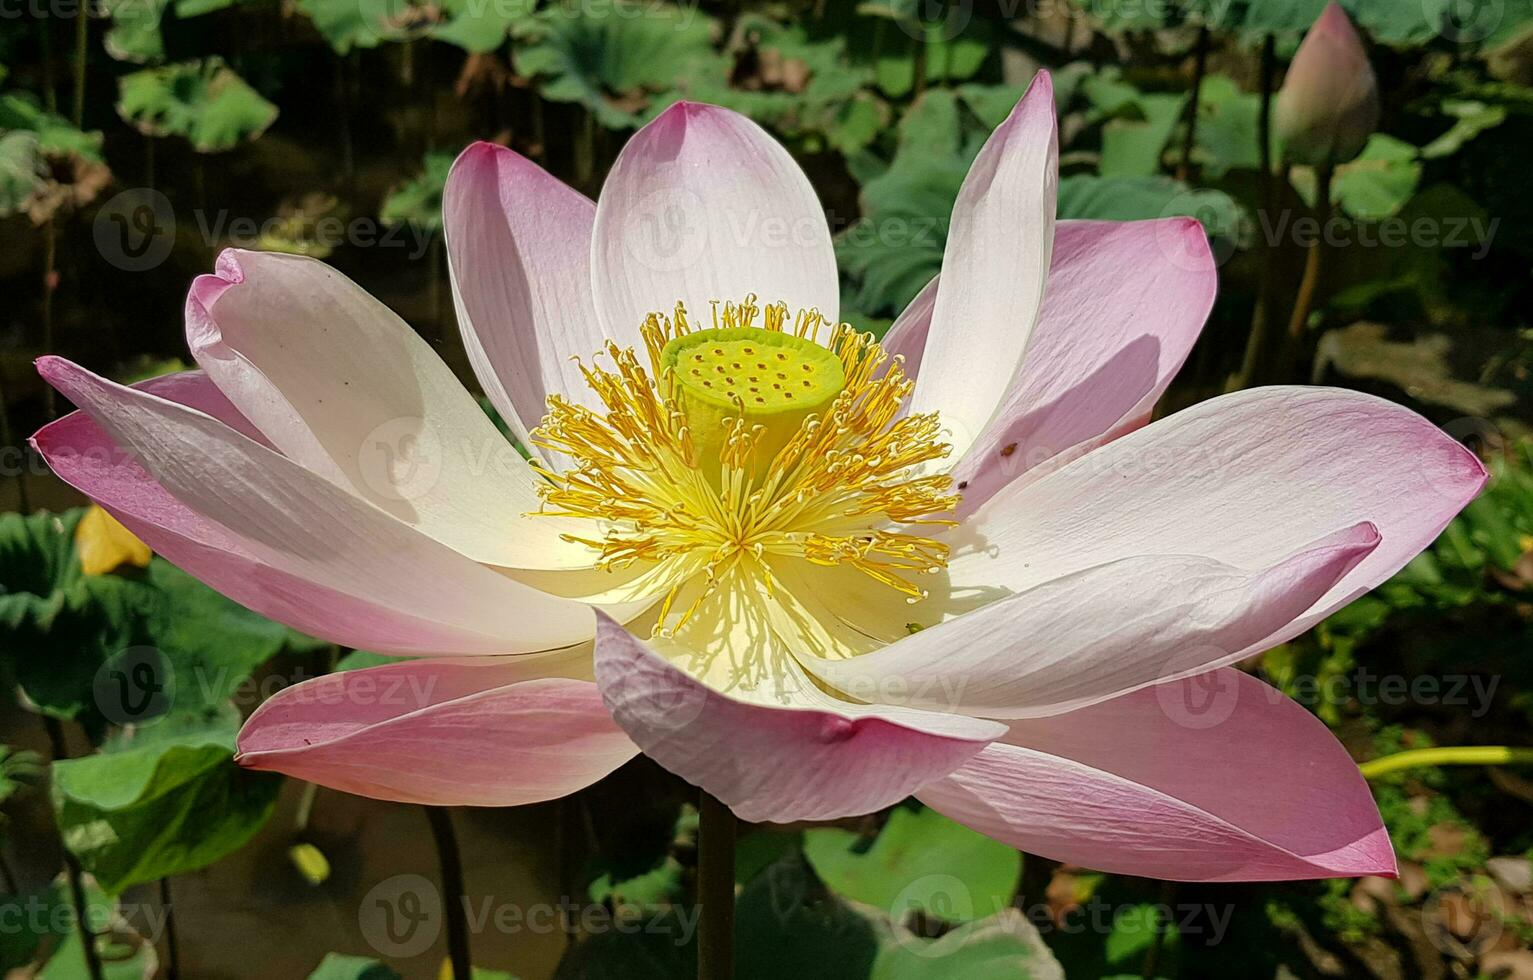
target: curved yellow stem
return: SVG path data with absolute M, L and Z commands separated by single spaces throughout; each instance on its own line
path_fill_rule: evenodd
M 1533 764 L 1533 749 L 1504 746 L 1451 746 L 1409 750 L 1389 755 L 1360 764 L 1359 768 L 1365 778 L 1372 779 L 1395 771 L 1412 768 L 1447 765 L 1486 765 Z

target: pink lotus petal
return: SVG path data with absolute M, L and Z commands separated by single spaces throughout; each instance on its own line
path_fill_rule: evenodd
M 538 506 L 535 475 L 428 344 L 391 311 L 332 268 L 303 256 L 229 250 L 220 255 L 217 275 L 199 277 L 191 289 L 186 308 L 188 339 L 194 356 L 227 397 L 284 454 L 337 485 L 475 560 L 510 567 L 547 568 L 590 567 L 591 550 L 561 540 L 560 533 L 573 528 L 560 520 L 527 518 Z
M 1142 424 L 1187 357 L 1213 306 L 1218 272 L 1203 227 L 1193 218 L 1134 222 L 1067 221 L 1058 223 L 1045 300 L 1018 378 L 991 423 L 955 468 L 954 477 L 964 488 L 960 515 L 968 515 L 1010 480 L 1038 476 Z
M 1005 729 L 996 723 L 898 708 L 868 708 L 812 695 L 815 689 L 806 684 L 804 709 L 747 703 L 716 691 L 664 659 L 613 620 L 599 614 L 594 668 L 604 701 L 615 719 L 650 758 L 729 805 L 742 820 L 782 822 L 829 819 L 872 812 L 901 800 L 918 787 L 956 768 Z
M 1325 534 L 1363 521 L 1377 525 L 1381 544 L 1301 616 L 1262 642 L 1269 645 L 1290 638 L 1395 573 L 1426 546 L 1485 483 L 1486 472 L 1474 455 L 1419 415 L 1380 398 L 1328 388 L 1276 387 L 1248 390 L 1212 399 L 1117 439 L 1037 481 L 1008 484 L 949 538 L 955 550 L 948 569 L 954 584 L 1000 586 L 1017 591 L 1120 558 L 1148 554 L 1195 554 L 1247 568 L 1272 564 Z
M 202 370 L 192 370 L 158 376 L 135 384 L 134 388 L 179 404 L 211 416 L 243 435 L 270 448 L 270 444 L 249 419 L 243 416 Z
M 599 406 L 574 358 L 588 359 L 602 349 L 608 337 L 600 327 L 592 303 L 590 260 L 595 204 L 513 150 L 480 141 L 467 148 L 452 166 L 443 195 L 443 222 L 452 287 L 462 335 L 473 369 L 487 395 L 520 441 L 534 450 L 527 435 L 543 419 L 548 395 L 560 395 L 587 406 Z M 637 322 L 618 335 L 621 346 L 639 346 Z
M 938 412 L 951 432 L 955 452 L 961 455 L 989 421 L 1016 378 L 1043 299 L 1054 233 L 1058 172 L 1058 145 L 1052 82 L 1047 72 L 1040 72 L 1008 118 L 990 136 L 971 167 L 954 206 L 930 328 L 910 406 L 911 413 Z
M 340 628 L 378 608 L 403 611 L 378 627 L 407 648 L 435 634 L 419 632 L 427 626 L 473 645 L 420 652 L 531 652 L 588 640 L 594 625 L 584 604 L 543 594 L 469 560 L 209 416 L 146 392 L 113 384 L 63 359 L 48 356 L 37 363 L 44 378 L 90 416 L 72 415 L 37 434 L 37 446 L 65 478 L 96 498 L 169 557 L 187 541 L 187 570 L 206 574 L 211 584 L 308 632 L 329 612 L 326 599 L 348 597 L 333 610 Z M 234 578 L 259 566 L 273 571 L 238 586 Z M 306 599 L 302 591 L 307 582 L 323 587 Z
M 893 322 L 881 341 L 881 346 L 889 355 L 904 357 L 904 370 L 908 377 L 917 377 L 929 334 L 932 312 L 934 307 L 940 280 L 939 275 L 933 277 L 911 301 Z
M 592 257 L 595 304 L 603 328 L 614 337 L 630 337 L 649 312 L 670 312 L 678 300 L 685 302 L 692 317 L 709 327 L 710 301 L 736 301 L 754 292 L 762 303 L 784 301 L 792 309 L 816 307 L 833 321 L 838 313 L 839 285 L 828 225 L 812 186 L 787 151 L 756 124 L 735 112 L 714 106 L 679 101 L 634 135 L 621 152 L 598 198 Z
M 917 795 L 927 804 L 981 832 L 1031 853 L 1108 872 L 1182 881 L 1249 881 L 1396 874 L 1390 841 L 1359 770 L 1320 720 L 1263 683 L 1230 667 L 1199 677 L 1149 688 L 1061 716 L 1016 723 L 1006 737 L 949 776 L 926 786 Z
M 1377 529 L 1366 522 L 1314 542 L 1279 563 L 1249 571 L 1204 557 L 1148 556 L 1123 559 L 1054 580 L 914 634 L 881 649 L 850 659 L 799 658 L 812 673 L 852 697 L 986 717 L 1023 718 L 1057 715 L 1168 679 L 1232 663 L 1258 652 L 1262 642 L 1302 614 L 1380 544 Z
M 159 485 L 84 412 L 74 412 L 45 427 L 32 440 L 58 477 L 102 505 L 160 555 L 234 601 L 303 632 L 346 646 L 404 654 L 460 653 L 469 654 L 506 652 L 507 637 L 431 619 L 442 612 L 420 604 L 407 608 L 384 607 L 368 598 L 347 595 L 258 561 L 232 531 L 186 508 Z M 239 420 L 219 410 L 217 389 L 198 371 L 142 383 L 142 389 L 209 412 L 232 426 Z
M 412 661 L 326 675 L 278 692 L 255 711 L 239 733 L 237 762 L 249 768 L 276 771 L 338 790 L 372 798 L 435 805 L 512 806 L 558 798 L 595 782 L 637 754 L 635 747 L 604 711 L 595 683 L 579 676 L 567 676 L 570 656 L 509 659 Z

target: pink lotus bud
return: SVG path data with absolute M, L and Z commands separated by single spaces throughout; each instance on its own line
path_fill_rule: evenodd
M 1309 31 L 1297 51 L 1275 102 L 1275 123 L 1287 162 L 1320 167 L 1346 163 L 1358 154 L 1378 124 L 1379 110 L 1377 81 L 1359 37 L 1348 16 L 1339 4 L 1331 1 Z

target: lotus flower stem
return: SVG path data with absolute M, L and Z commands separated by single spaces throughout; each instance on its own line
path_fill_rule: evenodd
M 1332 170 L 1328 165 L 1316 169 L 1316 195 L 1315 212 L 1320 231 L 1308 248 L 1304 271 L 1288 326 L 1288 337 L 1290 353 L 1296 351 L 1301 340 L 1317 294 L 1322 270 L 1322 254 L 1325 236 L 1324 230 L 1331 216 L 1331 186 Z M 1293 361 L 1291 356 L 1285 359 L 1285 366 Z
M 319 786 L 314 783 L 305 783 L 299 802 L 295 817 L 295 832 L 299 835 L 304 834 L 307 830 Z
M 736 818 L 729 807 L 704 791 L 699 802 L 698 860 L 698 877 L 697 896 L 700 906 L 698 957 L 698 980 L 729 980 L 733 975 L 732 943 L 735 895 L 735 858 Z
M 53 61 L 53 46 L 49 26 L 51 18 L 41 17 L 36 20 L 39 47 L 41 52 L 41 66 L 43 99 L 45 108 L 51 113 L 57 113 L 57 101 Z
M 8 860 L 0 852 L 0 885 L 6 889 L 6 893 L 12 895 L 18 894 L 18 887 L 16 875 Z
M 1210 33 L 1206 24 L 1200 25 L 1195 44 L 1194 71 L 1187 113 L 1187 124 L 1180 159 L 1176 173 L 1177 179 L 1185 181 L 1190 174 L 1192 152 L 1195 145 L 1201 86 L 1206 72 L 1207 59 L 1210 42 Z
M 1163 911 L 1174 907 L 1177 885 L 1174 881 L 1162 882 L 1158 901 L 1159 907 L 1155 913 L 1154 937 L 1144 954 L 1141 974 L 1142 980 L 1154 980 L 1159 974 L 1159 961 L 1166 945 L 1169 911 Z
M 175 927 L 172 896 L 169 876 L 159 880 L 159 897 L 164 916 L 167 957 L 166 980 L 179 980 L 181 975 L 179 950 Z
M 912 56 L 912 82 L 911 95 L 912 101 L 919 99 L 925 90 L 928 72 L 928 41 L 924 34 L 916 40 Z M 947 57 L 951 58 L 950 48 Z M 944 77 L 948 76 L 945 70 Z
M 9 393 L 1 378 L 0 381 L 0 443 L 8 447 L 17 445 L 10 416 Z M 27 474 L 29 466 L 24 465 L 16 467 L 15 476 L 17 492 L 17 508 L 20 513 L 27 514 L 31 512 Z
M 1260 175 L 1260 206 L 1262 216 L 1270 216 L 1276 208 L 1277 181 L 1274 174 L 1271 147 L 1272 117 L 1272 95 L 1275 72 L 1275 34 L 1267 33 L 1263 40 L 1259 64 L 1258 94 L 1260 99 L 1257 132 Z M 1225 391 L 1234 391 L 1250 386 L 1256 379 L 1260 369 L 1270 355 L 1270 332 L 1272 297 L 1271 273 L 1272 261 L 1261 261 L 1257 269 L 1257 287 L 1247 341 L 1238 373 L 1228 380 Z M 1259 243 L 1259 247 L 1271 248 L 1265 243 Z
M 44 349 L 52 349 L 54 338 L 54 296 L 58 283 L 56 264 L 57 252 L 57 237 L 56 216 L 50 216 L 44 226 L 44 264 L 42 314 L 42 332 Z M 50 391 L 43 394 L 46 414 L 49 420 L 57 416 L 57 394 Z
M 77 11 L 74 54 L 73 97 L 71 121 L 76 129 L 82 129 L 85 99 L 87 45 L 89 22 L 89 5 L 82 4 Z
M 1259 93 L 1261 100 L 1258 107 L 1258 149 L 1263 188 L 1266 194 L 1266 201 L 1269 205 L 1275 185 L 1271 147 L 1272 139 L 1272 106 L 1273 84 L 1276 71 L 1275 34 L 1268 32 L 1263 39 L 1259 63 Z
M 1405 769 L 1446 765 L 1466 765 L 1489 766 L 1533 764 L 1533 748 L 1502 746 L 1452 746 L 1409 750 L 1385 756 L 1360 764 L 1359 768 L 1365 778 L 1371 779 Z
M 449 956 L 454 980 L 470 980 L 472 973 L 468 929 L 465 911 L 464 890 L 460 853 L 449 810 L 439 806 L 424 806 L 435 842 L 441 868 L 444 916 L 446 922 Z
M 104 980 L 103 969 L 96 943 L 97 936 L 92 929 L 83 882 L 83 871 L 75 855 L 66 845 L 63 850 L 66 873 L 77 928 L 81 936 L 81 946 L 89 980 Z M 70 757 L 61 723 L 56 718 L 44 716 L 43 721 L 50 743 L 51 757 L 54 762 Z

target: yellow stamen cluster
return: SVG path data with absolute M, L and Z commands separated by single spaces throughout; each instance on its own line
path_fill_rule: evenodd
M 719 581 L 739 581 L 738 571 L 748 571 L 770 597 L 777 584 L 773 568 L 781 560 L 799 559 L 819 566 L 848 565 L 916 600 L 925 594 L 908 576 L 940 570 L 946 564 L 947 546 L 908 529 L 952 523 L 941 516 L 956 506 L 949 476 L 928 474 L 924 465 L 948 455 L 935 414 L 899 416 L 914 383 L 872 337 L 845 324 L 833 325 L 816 310 L 801 311 L 791 320 L 782 302 L 761 307 L 751 295 L 740 303 L 713 304 L 713 329 L 754 328 L 791 334 L 822 345 L 839 359 L 847 382 L 822 413 L 804 417 L 768 459 L 760 458 L 766 428 L 752 420 L 743 403 L 738 416 L 724 418 L 722 438 L 701 438 L 691 431 L 673 372 L 661 364 L 666 344 L 695 330 L 679 302 L 672 316 L 652 314 L 640 328 L 650 362 L 646 368 L 633 350 L 606 344 L 607 366 L 581 364 L 582 373 L 606 411 L 597 412 L 555 395 L 532 441 L 574 459 L 574 467 L 560 474 L 543 468 L 545 513 L 599 521 L 601 536 L 570 538 L 598 550 L 602 567 L 625 568 L 639 562 L 671 591 L 661 613 L 662 628 L 683 585 L 700 579 L 705 586 L 670 628 L 679 628 Z M 699 444 L 718 448 L 701 454 Z

